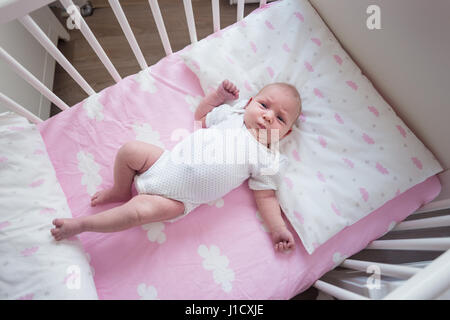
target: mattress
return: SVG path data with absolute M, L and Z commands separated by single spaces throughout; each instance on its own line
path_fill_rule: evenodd
M 310 255 L 306 251 L 299 238 L 295 235 L 296 247 L 291 253 L 279 253 L 274 251 L 268 232 L 259 215 L 251 192 L 246 182 L 217 201 L 202 205 L 185 217 L 177 221 L 152 223 L 115 233 L 82 233 L 78 237 L 89 256 L 99 299 L 289 299 L 307 289 L 326 272 L 334 268 L 344 259 L 360 251 L 372 241 L 382 236 L 419 207 L 435 198 L 440 192 L 441 186 L 438 178 L 433 176 L 398 196 L 356 223 L 344 229 Z M 203 94 L 198 78 L 186 67 L 176 53 L 137 74 L 129 76 L 42 123 L 38 127 L 73 216 L 77 217 L 94 214 L 120 204 L 119 203 L 90 207 L 90 198 L 96 191 L 112 186 L 114 157 L 121 145 L 129 140 L 140 140 L 171 149 L 183 135 L 196 130 L 193 113 Z

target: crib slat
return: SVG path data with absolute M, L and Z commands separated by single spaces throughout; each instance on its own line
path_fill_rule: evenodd
M 394 228 L 391 230 L 393 231 L 410 230 L 415 229 L 432 228 L 439 227 L 450 226 L 450 215 L 445 216 L 435 217 L 430 218 L 420 219 L 408 221 L 403 222 L 399 224 Z
M 137 60 L 142 70 L 148 68 L 148 66 L 143 55 L 130 26 L 122 8 L 118 0 L 108 0 L 111 7 L 120 25 Z
M 197 42 L 197 37 L 195 23 L 194 14 L 193 16 L 192 1 L 190 0 L 183 0 L 184 7 L 187 21 L 190 39 L 191 43 L 193 43 Z
M 119 74 L 94 35 L 87 24 L 84 19 L 81 15 L 78 10 L 70 10 L 75 7 L 72 0 L 59 0 L 63 5 L 67 11 L 72 13 L 76 16 L 74 18 L 79 22 L 80 30 L 83 35 L 92 48 L 108 71 L 112 77 L 116 82 L 120 82 L 121 78 Z
M 367 249 L 379 249 L 402 250 L 414 250 L 437 251 L 442 251 L 446 250 L 450 248 L 450 237 L 443 237 L 439 238 L 433 238 L 413 239 L 391 240 L 378 240 L 374 241 L 365 248 Z
M 1 57 L 10 64 L 14 71 L 31 85 L 42 94 L 61 109 L 61 110 L 65 110 L 69 108 L 64 102 L 51 91 L 40 81 L 30 72 L 26 69 L 11 56 L 0 46 L 0 57 Z
M 149 0 L 149 2 L 154 19 L 165 51 L 166 55 L 168 55 L 172 54 L 172 51 L 167 33 L 161 13 L 157 0 Z
M 244 16 L 244 12 L 245 0 L 238 0 L 237 5 L 237 21 L 238 21 L 242 20 Z
M 384 299 L 400 300 L 399 299 L 411 300 L 415 299 L 420 300 L 429 300 L 437 297 L 450 287 L 450 250 L 448 250 L 438 257 L 425 268 L 408 280 L 395 290 L 388 294 Z
M 374 265 L 379 266 L 381 274 L 400 278 L 405 279 L 409 278 L 419 272 L 422 269 L 407 266 L 403 266 L 397 265 L 366 261 L 354 260 L 350 259 L 346 259 L 339 267 L 344 267 L 349 269 L 362 271 L 366 272 L 368 267 Z
M 36 39 L 47 51 L 51 55 L 69 74 L 80 86 L 89 96 L 96 93 L 73 66 L 64 56 L 53 43 L 40 28 L 29 15 L 24 16 L 18 19 L 21 23 Z
M 443 199 L 445 200 L 435 201 L 431 202 L 426 204 L 413 213 L 413 214 L 426 213 L 440 210 L 449 209 L 450 207 L 450 199 Z
M 212 4 L 213 20 L 213 28 L 214 32 L 216 32 L 220 30 L 220 15 L 219 0 L 212 0 Z
M 335 297 L 341 300 L 371 300 L 366 297 L 341 288 L 323 281 L 321 280 L 317 280 L 314 284 L 313 286 L 318 289 Z
M 260 0 L 260 7 L 266 4 L 266 0 Z
M 26 118 L 30 121 L 36 124 L 43 122 L 43 120 L 38 117 L 19 104 L 2 93 L 0 91 L 0 102 L 3 102 L 7 108 L 16 113 Z

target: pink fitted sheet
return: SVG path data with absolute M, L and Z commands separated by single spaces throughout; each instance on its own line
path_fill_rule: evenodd
M 297 236 L 295 250 L 288 254 L 276 253 L 257 213 L 255 202 L 246 182 L 232 191 L 216 204 L 206 204 L 199 207 L 186 217 L 173 223 L 166 222 L 139 227 L 116 233 L 84 233 L 79 236 L 86 251 L 89 255 L 99 299 L 288 299 L 307 289 L 325 273 L 335 267 L 339 260 L 359 252 L 373 240 L 385 234 L 394 222 L 402 221 L 419 207 L 435 198 L 440 192 L 441 184 L 435 175 L 405 192 L 353 225 L 347 227 L 309 256 Z M 145 71 L 152 75 L 155 81 L 153 90 L 144 89 L 138 81 L 136 75 L 128 76 L 118 83 L 99 92 L 101 116 L 90 117 L 84 106 L 86 100 L 51 118 L 38 126 L 46 144 L 47 150 L 74 217 L 94 214 L 119 204 L 111 204 L 90 208 L 90 197 L 95 191 L 113 185 L 113 160 L 118 149 L 124 142 L 137 139 L 136 126 L 149 125 L 167 149 L 171 149 L 177 141 L 170 136 L 175 129 L 194 130 L 193 112 L 189 102 L 203 95 L 198 79 L 175 54 L 165 58 Z

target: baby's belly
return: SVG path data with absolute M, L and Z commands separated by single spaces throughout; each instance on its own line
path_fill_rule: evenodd
M 247 165 L 231 164 L 213 164 L 181 162 L 171 158 L 169 153 L 168 153 L 145 173 L 139 179 L 143 189 L 145 189 L 145 193 L 161 195 L 170 198 L 181 201 L 187 201 L 198 204 L 205 203 L 218 199 L 243 183 L 249 176 Z
M 205 164 L 201 165 L 179 165 L 174 171 L 172 185 L 176 185 L 175 189 L 178 189 L 175 193 L 186 199 L 195 203 L 206 203 L 218 199 L 243 183 L 248 177 L 248 173 L 244 170 L 235 166 L 223 164 L 221 165 L 212 165 Z

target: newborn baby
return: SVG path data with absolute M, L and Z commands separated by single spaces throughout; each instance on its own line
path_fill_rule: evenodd
M 195 120 L 201 121 L 202 129 L 196 130 L 176 144 L 172 150 L 164 150 L 155 145 L 137 141 L 127 142 L 119 149 L 114 162 L 114 186 L 96 193 L 91 200 L 91 206 L 112 202 L 128 201 L 122 205 L 93 215 L 70 219 L 54 219 L 55 228 L 50 231 L 57 241 L 86 231 L 95 232 L 117 232 L 136 226 L 159 221 L 174 220 L 186 215 L 202 204 L 218 199 L 248 180 L 248 185 L 253 191 L 258 210 L 270 232 L 276 250 L 284 251 L 294 247 L 294 238 L 284 222 L 275 192 L 280 171 L 280 165 L 284 160 L 274 146 L 291 132 L 293 125 L 301 112 L 301 98 L 295 87 L 285 83 L 276 83 L 265 86 L 252 98 L 239 101 L 232 106 L 223 103 L 239 99 L 239 89 L 226 79 L 217 89 L 207 95 L 200 103 L 195 113 Z M 133 181 L 139 194 L 131 198 L 131 188 Z

